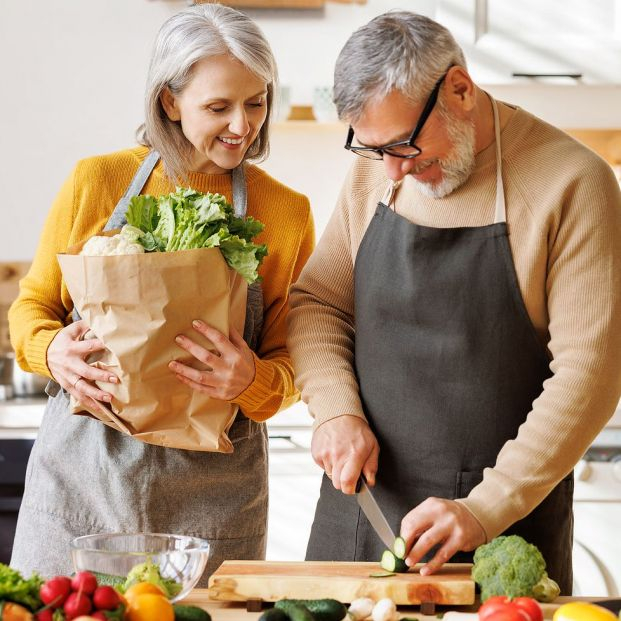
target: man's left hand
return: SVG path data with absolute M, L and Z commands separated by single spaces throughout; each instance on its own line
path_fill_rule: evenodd
M 414 566 L 432 547 L 439 545 L 435 555 L 420 570 L 421 575 L 428 575 L 436 571 L 458 551 L 471 551 L 486 541 L 486 535 L 481 525 L 465 506 L 453 500 L 430 497 L 412 510 L 403 518 L 401 525 L 401 535 L 406 543 L 406 549 L 410 549 L 405 562 L 410 566 Z

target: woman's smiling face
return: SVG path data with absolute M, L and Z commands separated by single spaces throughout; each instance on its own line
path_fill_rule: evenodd
M 165 111 L 171 121 L 178 121 L 186 138 L 194 147 L 194 159 L 192 170 L 196 172 L 222 174 L 238 166 L 242 161 L 246 152 L 256 138 L 267 116 L 267 84 L 248 70 L 239 60 L 227 55 L 222 55 L 201 60 L 194 65 L 190 81 L 181 93 L 174 95 L 166 88 L 160 98 Z

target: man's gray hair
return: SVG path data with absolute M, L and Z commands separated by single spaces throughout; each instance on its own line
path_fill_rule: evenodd
M 183 180 L 190 170 L 193 147 L 183 134 L 180 123 L 170 121 L 159 98 L 167 86 L 173 95 L 179 95 L 192 79 L 194 65 L 203 59 L 227 54 L 237 59 L 252 73 L 267 83 L 267 117 L 257 137 L 246 153 L 245 158 L 259 161 L 266 158 L 269 152 L 269 124 L 277 81 L 277 68 L 270 46 L 258 26 L 244 14 L 234 9 L 217 4 L 202 4 L 189 7 L 170 17 L 162 26 L 155 40 L 147 80 L 145 99 L 145 123 L 137 130 L 138 142 L 160 152 L 167 175 L 175 181 Z
M 445 27 L 425 16 L 406 11 L 391 11 L 377 17 L 354 32 L 344 46 L 336 62 L 334 80 L 334 101 L 340 118 L 353 123 L 358 119 L 369 102 L 384 97 L 393 90 L 399 90 L 416 105 L 427 97 L 438 79 L 444 74 L 451 65 L 458 65 L 467 68 L 464 54 L 452 35 Z

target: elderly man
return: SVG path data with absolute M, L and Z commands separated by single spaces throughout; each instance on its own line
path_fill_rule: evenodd
M 501 533 L 517 533 L 540 548 L 563 593 L 571 593 L 573 467 L 613 413 L 621 392 L 621 194 L 611 168 L 599 157 L 557 129 L 521 109 L 496 100 L 471 81 L 462 52 L 449 32 L 433 20 L 408 12 L 392 12 L 377 17 L 350 37 L 336 62 L 334 98 L 340 117 L 350 124 L 345 147 L 356 156 L 327 229 L 292 292 L 289 345 L 302 395 L 315 419 L 311 454 L 325 472 L 306 558 L 318 560 L 379 560 L 383 547 L 351 495 L 362 472 L 393 527 L 406 539 L 409 565 L 425 560 L 422 575 L 434 572 L 449 559 L 469 560 L 473 549 Z

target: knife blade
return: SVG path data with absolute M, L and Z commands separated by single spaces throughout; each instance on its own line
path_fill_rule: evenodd
M 360 476 L 356 489 L 356 498 L 359 505 L 376 533 L 388 549 L 392 550 L 395 539 L 395 536 L 388 522 L 372 494 L 364 478 Z

